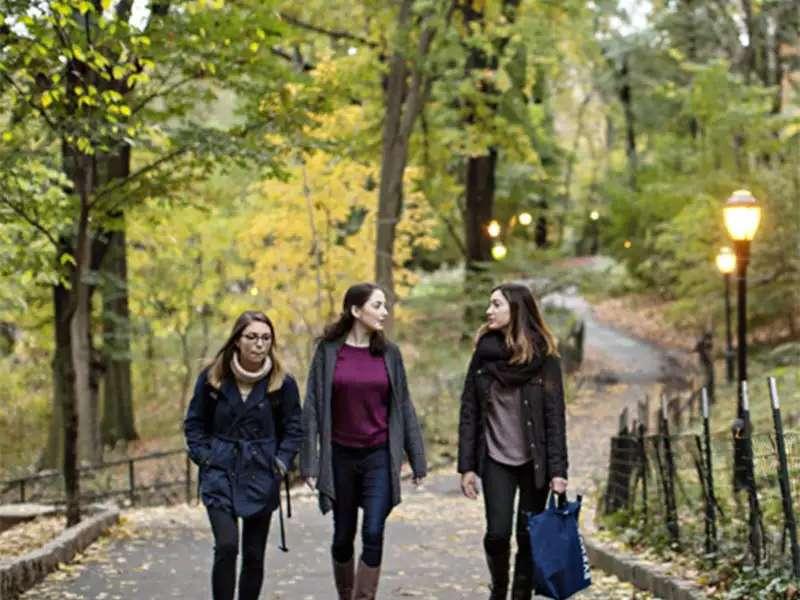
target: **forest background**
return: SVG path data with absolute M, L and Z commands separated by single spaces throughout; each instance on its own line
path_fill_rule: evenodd
M 0 0 L 0 478 L 63 464 L 65 448 L 78 462 L 99 462 L 106 456 L 181 446 L 180 425 L 195 375 L 223 341 L 234 318 L 245 308 L 264 309 L 276 322 L 278 344 L 290 370 L 303 381 L 315 337 L 338 312 L 343 291 L 354 281 L 376 280 L 391 292 L 395 333 L 406 354 L 416 399 L 429 439 L 452 446 L 457 393 L 489 285 L 504 278 L 534 279 L 538 294 L 574 284 L 593 298 L 632 294 L 656 304 L 678 335 L 692 340 L 707 326 L 722 340 L 723 296 L 713 257 L 726 242 L 720 207 L 733 190 L 746 187 L 758 198 L 764 214 L 751 261 L 749 320 L 755 348 L 766 357 L 797 357 L 800 277 L 800 6 L 790 0 L 559 1 L 539 0 L 308 0 L 302 4 L 272 0 Z M 568 257 L 603 254 L 602 269 L 579 269 Z M 571 315 L 550 313 L 563 340 L 574 330 Z M 488 234 L 492 219 L 501 227 L 496 239 Z

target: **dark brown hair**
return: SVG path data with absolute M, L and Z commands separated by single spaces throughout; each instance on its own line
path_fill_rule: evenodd
M 366 303 L 375 290 L 379 290 L 386 294 L 382 288 L 375 284 L 366 282 L 353 285 L 346 291 L 342 305 L 342 311 L 337 320 L 327 325 L 320 339 L 326 341 L 335 341 L 344 338 L 354 326 L 355 318 L 352 313 L 352 307 L 362 308 Z M 373 331 L 370 337 L 370 353 L 377 356 L 385 353 L 387 344 L 386 339 L 382 331 Z
M 208 380 L 211 385 L 218 389 L 224 379 L 234 376 L 230 365 L 234 355 L 238 350 L 236 343 L 240 338 L 244 330 L 253 322 L 260 322 L 266 324 L 269 328 L 272 336 L 272 340 L 268 354 L 272 362 L 272 367 L 268 375 L 268 392 L 277 391 L 283 384 L 285 373 L 276 355 L 277 343 L 274 326 L 270 319 L 262 311 L 245 311 L 236 320 L 229 337 L 208 367 Z
M 546 355 L 553 355 L 558 356 L 557 345 L 555 337 L 545 323 L 540 310 L 529 288 L 524 285 L 512 283 L 505 283 L 493 288 L 492 293 L 499 290 L 508 302 L 510 309 L 510 319 L 508 324 L 504 329 L 506 346 L 511 350 L 512 356 L 509 362 L 513 364 L 522 364 L 530 362 L 540 350 L 537 346 L 536 339 L 542 339 L 546 346 Z M 476 341 L 490 330 L 487 323 L 479 328 L 476 337 Z

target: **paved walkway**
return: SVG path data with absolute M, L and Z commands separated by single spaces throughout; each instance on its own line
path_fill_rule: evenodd
M 23 596 L 27 600 L 166 598 L 209 599 L 209 571 L 212 541 L 203 507 L 184 506 L 126 511 L 123 524 L 94 546 L 75 564 L 69 565 Z M 421 491 L 405 483 L 403 503 L 392 513 L 387 527 L 384 569 L 379 594 L 384 599 L 420 598 L 442 600 L 476 600 L 488 598 L 488 577 L 481 546 L 484 523 L 482 502 L 463 499 L 458 489 L 458 481 L 452 469 L 433 473 Z M 586 493 L 583 528 L 591 531 L 596 492 L 592 477 L 601 475 L 607 464 L 609 438 L 615 430 L 620 410 L 650 392 L 666 367 L 662 354 L 593 320 L 588 307 L 575 298 L 554 298 L 581 311 L 587 323 L 587 365 L 616 375 L 619 381 L 613 385 L 585 382 L 569 402 L 568 421 L 571 468 L 570 488 Z M 331 519 L 320 516 L 313 495 L 299 491 L 294 498 L 295 517 L 288 523 L 289 554 L 278 551 L 277 516 L 274 520 L 267 555 L 267 576 L 262 599 L 335 599 L 330 572 L 329 546 L 332 532 Z M 579 596 L 583 599 L 646 598 L 627 585 L 596 571 L 592 589 Z

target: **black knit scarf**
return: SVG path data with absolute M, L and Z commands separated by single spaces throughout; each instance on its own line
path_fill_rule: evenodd
M 515 364 L 510 364 L 512 353 L 505 343 L 505 336 L 497 331 L 489 331 L 480 338 L 475 351 L 476 359 L 476 367 L 484 369 L 490 373 L 492 377 L 505 387 L 518 387 L 529 381 L 539 373 L 547 353 L 547 347 L 545 341 L 537 336 L 534 341 L 536 349 L 534 358 L 529 363 Z

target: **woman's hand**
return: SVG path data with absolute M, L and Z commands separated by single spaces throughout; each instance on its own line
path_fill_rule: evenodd
M 568 485 L 568 480 L 560 477 L 553 477 L 550 483 L 550 489 L 554 492 L 558 494 L 563 494 L 566 492 Z
M 418 490 L 423 484 L 425 477 L 423 476 L 419 477 L 415 476 L 412 478 L 412 482 Z
M 316 488 L 316 478 L 314 477 L 307 477 L 303 479 L 305 483 L 313 492 Z
M 472 471 L 468 471 L 461 476 L 461 489 L 463 494 L 468 498 L 474 500 L 478 498 L 477 480 L 478 478 L 476 473 Z

